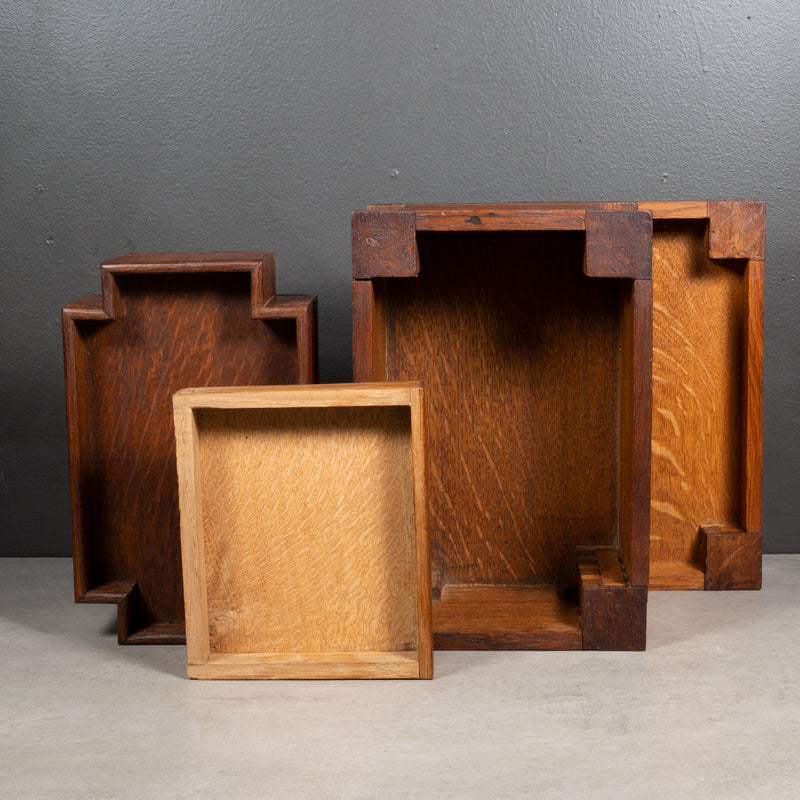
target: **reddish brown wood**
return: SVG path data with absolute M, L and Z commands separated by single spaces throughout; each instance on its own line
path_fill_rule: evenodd
M 580 650 L 582 645 L 578 607 L 577 603 L 562 599 L 552 584 L 524 586 L 445 586 L 439 602 L 433 602 L 434 647 L 438 649 L 511 650 L 541 649 L 554 650 Z
M 647 586 L 632 586 L 625 573 L 617 550 L 613 548 L 578 548 L 577 558 L 580 581 L 580 606 L 582 633 L 582 646 L 584 650 L 615 650 L 638 651 L 646 649 L 646 633 Z
M 594 277 L 650 279 L 652 271 L 651 264 L 652 236 L 652 219 L 649 213 L 637 211 L 586 210 L 585 215 L 586 245 L 584 270 L 587 275 Z
M 383 298 L 383 283 L 379 280 L 371 281 L 353 281 L 352 287 L 353 295 L 353 345 L 355 373 L 361 375 L 364 382 L 383 380 L 386 372 L 385 308 Z M 357 325 L 354 320 L 362 320 L 363 324 Z
M 482 231 L 584 230 L 585 209 L 580 208 L 552 209 L 542 210 L 537 208 L 519 209 L 496 208 L 492 210 L 481 211 L 473 209 L 437 209 L 417 211 L 417 230 L 426 231 Z
M 62 310 L 63 324 L 76 600 L 83 602 L 114 602 L 119 604 L 119 639 L 126 643 L 182 642 L 184 634 L 177 492 L 170 396 L 179 389 L 197 386 L 308 383 L 316 377 L 316 305 L 314 296 L 275 296 L 274 260 L 271 253 L 134 254 L 109 261 L 101 270 L 102 296 L 83 298 Z
M 750 532 L 760 532 L 762 525 L 763 393 L 763 337 L 764 261 L 749 261 L 744 272 L 744 305 L 742 405 L 741 487 L 740 494 L 740 523 L 744 530 Z
M 415 207 L 420 274 L 412 279 L 354 280 L 354 372 L 356 380 L 423 380 L 428 404 L 429 496 L 436 647 L 557 648 L 580 646 L 576 610 L 561 605 L 556 588 L 565 572 L 574 571 L 575 547 L 582 545 L 622 547 L 636 580 L 646 584 L 649 447 L 647 443 L 649 396 L 649 281 L 596 279 L 584 275 L 584 233 L 562 230 L 564 209 L 525 207 L 507 230 L 466 229 L 420 230 L 421 220 L 435 218 L 441 207 Z M 628 516 L 623 534 L 618 497 L 626 480 Z M 520 219 L 535 220 L 532 231 L 516 229 Z M 537 616 L 530 608 L 544 596 L 550 597 Z M 621 382 L 631 380 L 628 401 L 622 400 Z M 619 408 L 624 401 L 628 411 L 623 432 Z M 539 230 L 549 213 L 555 230 Z M 639 221 L 649 224 L 650 214 L 636 212 Z M 605 240 L 621 252 L 611 233 Z M 493 211 L 484 205 L 480 210 L 486 219 Z M 565 209 L 585 217 L 586 209 Z M 537 586 L 545 595 L 528 594 Z M 636 250 L 649 260 L 649 250 Z M 646 274 L 646 263 L 635 273 Z
M 762 536 L 760 532 L 745 532 L 731 525 L 710 525 L 701 527 L 701 557 L 705 573 L 705 590 L 757 590 L 761 588 L 762 580 L 761 576 Z
M 649 564 L 650 504 L 642 502 L 641 498 L 650 496 L 651 475 L 652 377 L 652 281 L 648 280 L 629 281 L 628 292 L 622 295 L 620 370 L 619 444 L 619 547 L 632 584 L 636 586 L 646 586 L 648 582 Z
M 707 236 L 707 247 L 709 259 L 749 259 L 763 261 L 765 256 L 765 204 L 761 201 L 741 200 L 709 201 L 708 206 L 709 222 Z
M 359 279 L 378 277 L 413 277 L 419 272 L 419 266 L 415 238 L 416 220 L 414 211 L 400 211 L 389 213 L 378 211 L 353 212 L 351 216 L 352 239 L 353 277 Z

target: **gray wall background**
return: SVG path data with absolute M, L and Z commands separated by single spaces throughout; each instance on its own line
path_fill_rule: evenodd
M 312 292 L 319 294 L 321 380 L 346 382 L 351 376 L 349 212 L 372 202 L 754 198 L 767 200 L 764 541 L 769 553 L 800 550 L 800 343 L 797 335 L 800 178 L 800 12 L 796 0 L 496 0 L 492 3 L 408 0 L 404 2 L 221 2 L 133 0 L 23 2 L 0 0 L 0 522 L 0 555 L 68 555 L 71 551 L 60 308 L 83 294 L 98 293 L 101 262 L 129 251 L 264 249 L 276 251 L 279 293 Z

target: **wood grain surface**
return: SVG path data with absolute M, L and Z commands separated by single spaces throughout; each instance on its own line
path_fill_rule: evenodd
M 619 318 L 619 287 L 616 282 L 586 278 L 582 273 L 583 249 L 581 237 L 549 232 L 518 233 L 419 234 L 420 277 L 386 283 L 387 373 L 391 380 L 423 379 L 428 403 L 429 501 L 434 583 L 524 585 L 552 581 L 571 563 L 577 544 L 617 544 L 617 439 Z
M 578 604 L 560 597 L 553 582 L 522 586 L 444 585 L 440 601 L 433 603 L 434 644 L 437 649 L 520 649 L 581 650 L 582 644 Z
M 401 408 L 369 409 L 310 409 L 219 411 L 197 411 L 204 502 L 203 511 L 212 653 L 398 651 L 416 649 L 415 607 L 414 540 L 409 411 Z
M 429 552 L 426 531 L 420 388 L 407 385 L 387 385 L 184 391 L 174 398 L 181 499 L 190 677 L 432 677 Z M 241 407 L 231 406 L 240 396 Z
M 184 621 L 179 539 L 178 491 L 175 467 L 171 395 L 184 387 L 232 384 L 309 382 L 315 378 L 315 300 L 312 296 L 284 297 L 276 309 L 272 254 L 239 254 L 146 254 L 115 259 L 102 269 L 103 296 L 83 299 L 63 310 L 76 584 L 76 599 L 92 603 L 105 593 L 104 586 L 125 581 L 136 586 L 120 610 L 120 641 L 132 643 L 182 642 Z
M 743 296 L 740 262 L 715 263 L 705 256 L 704 243 L 706 223 L 702 220 L 655 220 L 654 225 L 653 264 L 653 388 L 651 562 L 699 563 L 699 528 L 706 524 L 739 520 L 742 357 Z
M 580 582 L 580 597 L 582 648 L 586 650 L 627 650 L 638 651 L 646 649 L 647 586 L 631 586 L 617 548 L 578 548 L 576 555 Z

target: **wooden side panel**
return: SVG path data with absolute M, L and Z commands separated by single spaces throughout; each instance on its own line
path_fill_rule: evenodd
M 654 225 L 653 262 L 653 383 L 651 562 L 699 563 L 699 526 L 710 523 L 733 522 L 739 519 L 741 410 L 743 300 L 740 273 L 729 263 L 721 266 L 706 258 L 704 251 L 705 220 L 655 220 Z
M 204 501 L 203 510 L 211 651 L 220 653 L 344 652 L 417 650 L 414 501 L 409 408 L 197 410 Z
M 432 590 L 431 579 L 430 544 L 428 525 L 427 486 L 427 448 L 424 397 L 422 387 L 412 387 L 410 394 L 411 422 L 411 445 L 413 465 L 414 499 L 414 512 L 416 535 L 416 580 L 417 602 L 417 640 L 419 667 L 419 678 L 430 680 L 433 676 Z
M 559 595 L 553 583 L 524 586 L 447 585 L 442 588 L 441 600 L 433 603 L 434 644 L 436 649 L 507 650 L 523 649 L 568 650 L 581 650 L 581 634 L 577 605 L 564 600 Z
M 745 532 L 731 525 L 705 526 L 701 529 L 701 557 L 705 573 L 705 590 L 757 590 L 761 588 L 762 578 L 762 536 L 760 532 Z
M 184 614 L 179 541 L 178 493 L 172 426 L 171 395 L 188 386 L 295 383 L 313 379 L 315 372 L 315 305 L 313 296 L 285 298 L 283 309 L 274 304 L 274 272 L 264 254 L 153 254 L 119 258 L 103 266 L 104 305 L 79 303 L 65 309 L 65 352 L 72 473 L 73 525 L 77 599 L 92 603 L 95 589 L 122 581 L 135 583 L 136 591 L 119 610 L 131 618 L 119 627 L 127 643 L 183 642 Z
M 421 231 L 482 231 L 583 230 L 585 209 L 581 208 L 547 209 L 532 206 L 514 209 L 499 207 L 483 210 L 474 209 L 440 208 L 416 211 L 417 229 Z
M 203 502 L 201 466 L 198 431 L 193 413 L 187 408 L 177 408 L 174 412 L 174 418 L 181 526 L 182 570 L 184 581 L 184 590 L 188 665 L 203 665 L 208 661 L 210 654 L 208 602 L 205 567 L 205 533 L 203 525 Z
M 619 454 L 619 549 L 629 579 L 634 586 L 646 586 L 648 581 L 650 522 L 652 382 L 652 282 L 648 280 L 630 281 L 622 300 L 621 331 Z
M 386 281 L 387 377 L 391 380 L 424 380 L 427 401 L 429 464 L 429 509 L 434 583 L 526 585 L 556 579 L 572 564 L 577 544 L 617 544 L 617 438 L 619 318 L 619 282 L 588 279 L 582 274 L 583 238 L 569 233 L 511 233 L 419 234 L 421 273 L 415 280 Z
M 383 281 L 378 279 L 369 281 L 353 281 L 352 287 L 353 295 L 353 355 L 354 373 L 353 378 L 355 382 L 366 382 L 385 381 L 386 374 L 385 306 L 384 302 Z
M 742 408 L 741 495 L 740 524 L 746 532 L 760 532 L 762 525 L 762 474 L 763 452 L 763 336 L 764 263 L 760 261 L 749 261 L 744 274 L 744 342 L 743 353 Z
M 416 214 L 412 211 L 362 211 L 351 213 L 351 234 L 353 269 L 353 278 L 358 280 L 380 277 L 413 277 L 419 272 L 419 266 L 416 248 Z
M 613 548 L 579 548 L 577 553 L 583 650 L 644 650 L 646 643 L 647 586 L 631 586 L 623 572 L 618 552 Z

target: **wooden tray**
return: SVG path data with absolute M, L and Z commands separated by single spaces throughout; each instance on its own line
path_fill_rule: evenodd
M 274 259 L 272 253 L 183 253 L 126 255 L 101 266 L 102 295 L 83 298 L 63 309 L 63 320 L 76 602 L 118 603 L 118 638 L 121 643 L 179 643 L 184 641 L 184 616 L 179 541 L 179 512 L 172 429 L 171 395 L 183 387 L 221 384 L 306 383 L 316 380 L 316 299 L 312 296 L 275 296 Z
M 185 390 L 174 396 L 180 498 L 189 677 L 197 678 L 432 678 L 430 567 L 425 508 L 425 466 L 422 391 L 418 384 L 348 385 L 284 388 Z
M 645 644 L 650 472 L 651 312 L 651 215 L 630 204 L 528 205 L 373 206 L 352 216 L 355 381 L 423 379 L 427 396 L 434 643 L 441 648 L 643 649 Z
M 766 209 L 761 201 L 713 201 L 709 202 L 639 203 L 653 214 L 653 300 L 654 304 L 651 556 L 650 589 L 758 589 L 761 585 L 762 382 L 763 378 L 763 294 Z

